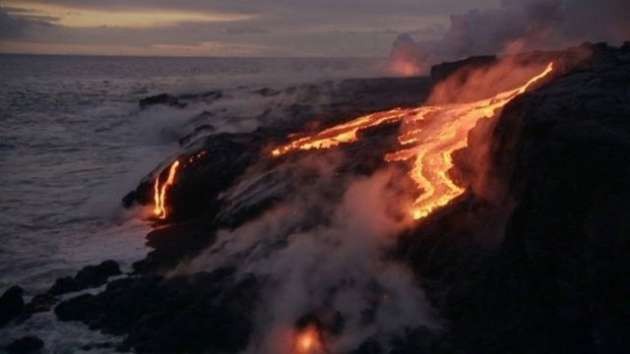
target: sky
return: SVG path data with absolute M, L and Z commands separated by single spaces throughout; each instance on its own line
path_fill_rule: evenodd
M 9 53 L 184 56 L 343 57 L 387 57 L 398 34 L 411 33 L 417 41 L 440 39 L 448 31 L 450 14 L 463 13 L 472 9 L 490 10 L 499 6 L 500 0 L 227 0 L 130 0 L 0 0 L 0 52 Z

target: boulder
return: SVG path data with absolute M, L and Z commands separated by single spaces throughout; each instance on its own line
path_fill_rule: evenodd
M 178 98 L 166 93 L 160 94 L 143 98 L 139 102 L 140 109 L 144 109 L 156 105 L 165 105 L 175 107 L 184 107 L 185 103 L 180 102 Z
M 258 295 L 258 283 L 253 277 L 235 278 L 232 269 L 220 269 L 211 273 L 198 273 L 188 277 L 178 277 L 167 279 L 157 276 L 146 275 L 141 277 L 121 279 L 111 282 L 103 293 L 96 295 L 82 295 L 62 302 L 55 309 L 56 316 L 63 321 L 80 321 L 95 329 L 116 335 L 127 334 L 121 349 L 127 350 L 133 348 L 137 353 L 176 352 L 198 353 L 209 352 L 238 352 L 245 349 L 252 329 L 251 314 Z
M 15 340 L 11 343 L 5 348 L 8 354 L 28 354 L 39 353 L 44 346 L 44 342 L 39 338 L 35 336 L 26 336 Z
M 96 296 L 89 294 L 84 294 L 79 296 L 78 296 L 62 302 L 55 307 L 54 311 L 60 321 L 88 321 L 94 314 L 96 305 L 95 300 Z
M 59 295 L 72 292 L 79 291 L 80 287 L 79 286 L 73 277 L 68 276 L 66 277 L 58 278 L 50 289 L 49 289 L 48 293 L 52 295 Z
M 65 277 L 57 279 L 52 287 L 49 289 L 48 294 L 53 295 L 59 295 L 63 294 L 100 286 L 106 283 L 108 278 L 114 276 L 122 274 L 119 267 L 118 263 L 112 260 L 108 260 L 96 265 L 87 266 L 82 269 L 73 277 Z
M 43 294 L 39 294 L 33 297 L 30 302 L 25 305 L 25 312 L 30 314 L 49 311 L 59 300 L 53 295 L 49 293 L 45 293 Z
M 107 260 L 97 265 L 91 266 L 87 266 L 82 269 L 76 274 L 75 279 L 76 283 L 82 288 L 96 287 L 104 284 L 107 280 L 110 277 L 122 274 L 118 263 L 112 260 Z
M 5 291 L 5 292 L 0 298 L 0 327 L 4 326 L 12 320 L 18 317 L 24 311 L 23 290 L 20 286 L 14 286 Z

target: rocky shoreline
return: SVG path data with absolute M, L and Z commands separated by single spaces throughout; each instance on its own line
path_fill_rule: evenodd
M 559 67 L 553 79 L 506 106 L 498 120 L 478 124 L 469 135 L 469 147 L 453 157 L 463 177 L 468 163 L 475 163 L 468 151 L 484 151 L 490 161 L 489 172 L 505 187 L 490 200 L 480 199 L 473 189 L 462 198 L 401 236 L 393 256 L 408 265 L 423 285 L 431 304 L 446 324 L 443 332 L 420 327 L 391 340 L 391 353 L 621 353 L 628 347 L 630 271 L 630 210 L 625 203 L 630 199 L 630 48 L 630 43 L 616 49 L 603 44 L 587 44 L 564 51 L 527 54 L 522 60 L 554 60 Z M 145 353 L 235 353 L 245 350 L 253 330 L 252 314 L 257 308 L 263 278 L 235 276 L 235 269 L 228 266 L 184 276 L 171 273 L 180 262 L 194 257 L 215 242 L 217 230 L 238 228 L 289 196 L 299 194 L 304 182 L 318 178 L 318 170 L 292 168 L 311 151 L 269 160 L 269 148 L 291 133 L 313 130 L 313 108 L 305 104 L 285 108 L 285 118 L 249 133 L 188 136 L 182 143 L 180 178 L 170 193 L 171 212 L 165 220 L 156 220 L 154 229 L 146 238 L 152 251 L 124 276 L 114 260 L 81 269 L 74 277 L 59 278 L 48 291 L 25 304 L 20 287 L 10 288 L 0 299 L 0 326 L 23 320 L 37 312 L 54 311 L 59 321 L 80 321 L 92 329 L 124 337 L 122 343 L 94 343 L 98 346 Z M 434 67 L 430 78 L 349 80 L 327 87 L 334 99 L 317 110 L 318 125 L 325 127 L 363 114 L 386 109 L 419 105 L 436 82 L 466 66 L 492 65 L 493 57 L 482 57 Z M 386 164 L 381 157 L 391 145 L 399 126 L 394 124 L 368 130 L 361 141 L 338 149 L 354 158 L 338 162 L 329 192 L 331 199 L 337 198 L 334 188 L 347 185 L 350 176 L 369 176 Z M 158 104 L 180 107 L 196 100 L 220 100 L 220 90 L 197 95 L 162 95 L 146 98 L 138 104 L 143 108 Z M 152 182 L 167 169 L 159 168 L 148 176 L 122 200 L 127 207 L 152 204 Z M 46 345 L 35 338 L 19 338 L 5 349 L 10 353 L 34 352 Z M 379 343 L 368 338 L 353 354 L 384 353 Z M 105 285 L 103 292 L 85 293 L 61 301 L 59 296 Z M 321 321 L 330 332 L 341 331 L 343 319 Z M 212 127 L 198 126 L 196 132 L 212 131 Z M 279 93 L 270 89 L 258 93 L 265 96 Z M 316 94 L 318 87 L 299 88 Z M 487 147 L 485 136 L 492 137 Z

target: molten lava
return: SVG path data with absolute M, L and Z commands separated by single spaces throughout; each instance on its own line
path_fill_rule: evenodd
M 489 98 L 467 103 L 456 103 L 440 105 L 430 105 L 413 108 L 396 108 L 359 117 L 351 121 L 335 126 L 312 135 L 303 136 L 273 150 L 271 155 L 278 157 L 297 150 L 328 149 L 342 144 L 357 141 L 359 131 L 379 125 L 401 121 L 402 129 L 398 138 L 401 148 L 385 156 L 385 161 L 413 161 L 410 177 L 415 181 L 421 193 L 412 206 L 411 215 L 416 220 L 424 218 L 464 193 L 465 189 L 457 185 L 451 178 L 448 173 L 453 166 L 452 153 L 467 146 L 468 133 L 480 119 L 493 117 L 496 112 L 516 97 L 522 94 L 532 85 L 553 72 L 553 63 L 549 63 L 543 71 L 531 78 L 524 84 L 511 90 L 503 91 Z
M 298 332 L 296 336 L 293 354 L 313 354 L 322 352 L 323 348 L 317 328 L 313 326 L 309 326 Z
M 166 194 L 170 187 L 174 184 L 177 171 L 180 165 L 180 161 L 176 160 L 171 165 L 169 169 L 168 176 L 166 180 L 163 184 L 160 184 L 160 173 L 156 178 L 154 185 L 154 213 L 157 217 L 161 219 L 165 219 L 168 214 L 166 206 Z

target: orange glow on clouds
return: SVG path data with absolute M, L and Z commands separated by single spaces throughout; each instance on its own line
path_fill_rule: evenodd
M 222 22 L 239 21 L 251 19 L 252 15 L 237 14 L 193 12 L 155 9 L 151 10 L 106 10 L 75 8 L 57 5 L 26 1 L 6 0 L 5 6 L 25 11 L 32 15 L 50 17 L 58 19 L 54 23 L 66 27 L 105 27 L 145 28 L 174 25 L 185 22 Z

